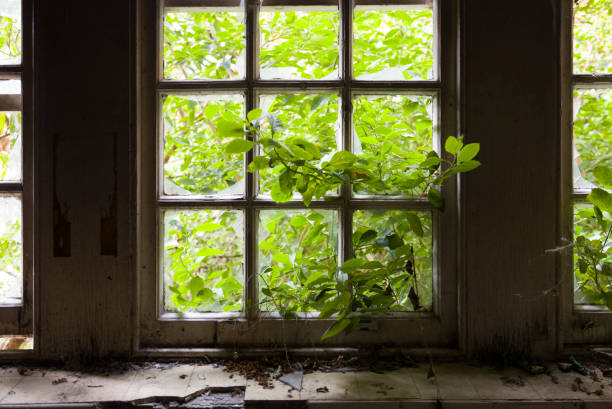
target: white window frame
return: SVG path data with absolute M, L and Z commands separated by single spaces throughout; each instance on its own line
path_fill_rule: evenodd
M 0 66 L 0 76 L 5 77 L 21 78 L 22 90 L 20 105 L 22 116 L 21 134 L 22 142 L 22 182 L 0 182 L 0 194 L 13 193 L 21 196 L 22 206 L 22 260 L 23 287 L 21 302 L 12 304 L 0 304 L 0 335 L 16 335 L 33 336 L 35 331 L 34 320 L 34 306 L 35 234 L 35 165 L 34 121 L 33 108 L 34 104 L 33 87 L 33 9 L 32 0 L 21 0 L 22 20 L 22 49 L 21 64 Z M 33 350 L 1 351 L 4 356 L 33 354 L 36 350 L 36 342 Z
M 280 346 L 294 348 L 370 345 L 376 344 L 455 348 L 459 347 L 458 314 L 458 235 L 459 229 L 457 183 L 455 178 L 449 180 L 442 188 L 448 206 L 444 213 L 435 212 L 425 200 L 369 199 L 347 199 L 347 195 L 335 201 L 313 201 L 310 208 L 341 207 L 340 223 L 350 226 L 350 210 L 360 208 L 396 208 L 432 210 L 434 230 L 434 306 L 432 312 L 417 312 L 377 318 L 370 324 L 363 324 L 352 334 L 335 337 L 325 342 L 318 339 L 332 321 L 313 319 L 285 320 L 273 317 L 261 318 L 252 308 L 239 318 L 217 314 L 185 314 L 181 316 L 164 312 L 160 297 L 161 279 L 158 263 L 160 251 L 161 209 L 238 207 L 245 210 L 245 242 L 249 243 L 245 254 L 247 283 L 253 283 L 256 250 L 254 221 L 256 208 L 304 208 L 300 201 L 280 204 L 253 197 L 253 174 L 246 174 L 247 197 L 237 200 L 164 197 L 159 187 L 158 175 L 160 100 L 163 92 L 196 92 L 204 90 L 246 90 L 246 112 L 255 107 L 257 90 L 278 91 L 325 89 L 340 89 L 343 102 L 349 101 L 353 92 L 424 92 L 436 95 L 438 128 L 434 135 L 434 146 L 441 146 L 441 136 L 458 135 L 458 0 L 433 0 L 436 40 L 434 48 L 435 79 L 424 81 L 360 81 L 352 79 L 346 67 L 350 67 L 352 44 L 342 53 L 344 79 L 329 81 L 258 80 L 255 57 L 257 0 L 246 0 L 247 75 L 245 80 L 192 80 L 184 81 L 164 80 L 161 56 L 164 0 L 141 0 L 139 13 L 139 46 L 138 67 L 139 83 L 137 152 L 139 174 L 138 183 L 138 332 L 135 342 L 136 354 L 165 353 L 174 354 L 181 349 L 186 356 L 217 348 L 223 350 Z M 339 4 L 341 20 L 352 21 L 352 3 L 373 5 L 426 4 L 426 0 L 316 0 L 317 4 Z M 165 4 L 174 7 L 211 7 L 240 5 L 240 0 L 166 0 Z M 342 111 L 344 148 L 350 147 L 352 135 L 349 111 Z M 313 5 L 311 0 L 266 0 L 264 5 Z M 341 39 L 352 37 L 352 24 L 341 24 Z M 257 291 L 255 285 L 245 286 L 245 300 Z M 341 241 L 351 243 L 351 228 L 346 228 Z M 350 257 L 348 245 L 339 256 L 341 260 Z M 246 156 L 248 165 L 252 154 Z

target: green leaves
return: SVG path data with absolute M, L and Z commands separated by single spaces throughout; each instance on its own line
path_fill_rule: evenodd
M 431 187 L 428 192 L 427 196 L 428 200 L 434 208 L 444 212 L 445 206 L 444 198 L 441 192 L 437 189 L 433 187 Z
M 450 136 L 446 139 L 445 144 L 445 150 L 452 155 L 456 155 L 461 149 L 463 147 L 463 143 L 459 140 L 453 136 Z
M 596 206 L 600 209 L 609 213 L 612 214 L 612 195 L 606 191 L 602 189 L 598 188 L 594 188 L 591 192 L 587 197 L 587 198 L 592 204 Z
M 472 160 L 478 153 L 480 149 L 480 144 L 478 143 L 471 143 L 469 144 L 464 146 L 460 151 L 457 158 L 458 162 L 464 162 Z
M 225 151 L 230 154 L 243 153 L 250 151 L 254 147 L 254 142 L 248 140 L 242 139 L 234 139 L 228 143 L 225 147 Z
M 334 322 L 324 333 L 321 338 L 322 341 L 329 338 L 333 337 L 339 334 L 351 324 L 352 320 L 348 318 L 344 318 Z

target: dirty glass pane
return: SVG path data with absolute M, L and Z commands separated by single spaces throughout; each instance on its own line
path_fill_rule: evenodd
M 337 79 L 339 63 L 339 14 L 337 10 L 333 11 L 277 11 L 272 8 L 262 7 L 260 14 L 260 75 L 262 79 Z
M 21 180 L 22 157 L 21 136 L 21 81 L 13 79 L 0 79 L 0 181 L 17 181 Z
M 0 3 L 0 65 L 15 65 L 21 63 L 22 45 L 21 4 L 21 0 L 2 0 Z
M 164 300 L 166 311 L 208 312 L 241 311 L 243 303 L 244 271 L 244 224 L 242 212 L 231 210 L 168 210 L 163 213 L 163 254 Z
M 612 241 L 610 237 L 612 226 L 610 215 L 604 213 L 603 218 L 599 218 L 592 205 L 580 203 L 574 206 L 574 245 L 573 249 L 574 265 L 574 300 L 576 304 L 595 304 L 606 305 L 612 310 Z
M 373 302 L 379 302 L 388 305 L 390 311 L 424 311 L 431 310 L 432 300 L 433 269 L 432 264 L 432 216 L 430 212 L 393 210 L 360 210 L 353 213 L 353 250 L 356 258 L 379 262 L 384 266 L 383 271 L 371 272 L 371 291 L 363 294 Z
M 6 194 L 0 196 L 0 303 L 16 303 L 21 301 L 22 297 L 23 270 L 22 253 L 22 208 L 20 196 Z
M 370 160 L 369 170 L 380 176 L 379 183 L 356 181 L 354 187 L 355 194 L 397 195 L 412 191 L 414 195 L 420 195 L 423 186 L 415 185 L 410 166 L 419 164 L 433 147 L 433 97 L 425 95 L 389 95 L 385 96 L 363 95 L 354 97 L 354 125 L 353 152 Z
M 612 115 L 612 89 L 580 89 L 574 91 L 574 140 L 573 157 L 574 189 L 591 188 L 598 184 L 593 171 L 599 166 L 612 168 Z
M 433 78 L 434 49 L 433 20 L 433 12 L 431 8 L 423 9 L 393 10 L 379 10 L 363 7 L 355 7 L 353 28 L 354 32 L 353 71 L 356 78 L 362 80 L 424 80 Z
M 612 54 L 610 51 L 612 48 L 612 2 L 609 0 L 574 0 L 574 48 L 573 52 L 574 70 L 575 73 L 612 73 Z
M 245 77 L 245 27 L 243 19 L 243 13 L 236 7 L 222 11 L 195 12 L 175 11 L 166 11 L 164 18 L 164 78 L 177 80 L 194 79 L 240 79 Z
M 302 138 L 316 145 L 323 157 L 338 150 L 340 135 L 340 97 L 336 94 L 285 94 L 283 95 L 264 95 L 260 97 L 260 106 L 265 114 L 272 114 L 280 121 L 280 125 L 276 123 L 274 138 L 283 141 L 295 140 L 294 138 Z M 280 169 L 266 169 L 260 172 L 260 192 L 264 194 L 270 194 L 272 182 L 279 179 Z M 262 136 L 271 136 L 272 129 L 268 120 L 261 122 Z
M 215 95 L 170 95 L 165 98 L 163 105 L 164 133 L 164 153 L 163 157 L 164 179 L 164 194 L 169 195 L 210 195 L 223 196 L 240 195 L 244 193 L 244 161 L 241 155 L 232 155 L 225 153 L 225 145 L 232 139 L 223 136 L 228 124 L 241 121 L 244 114 L 244 97 L 240 95 Z
M 260 311 L 275 311 L 287 318 L 294 317 L 297 312 L 308 311 L 306 300 L 311 307 L 316 296 L 322 289 L 333 285 L 337 266 L 338 242 L 338 213 L 333 210 L 264 210 L 259 213 L 258 245 L 259 249 L 258 260 Z

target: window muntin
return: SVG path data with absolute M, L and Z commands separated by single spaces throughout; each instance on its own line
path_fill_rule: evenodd
M 455 182 L 451 180 L 443 188 L 451 209 L 443 214 L 433 211 L 425 198 L 387 194 L 353 195 L 351 186 L 346 186 L 305 208 L 298 196 L 285 203 L 274 204 L 260 182 L 260 175 L 244 172 L 245 192 L 236 196 L 172 195 L 163 192 L 163 123 L 161 111 L 164 96 L 176 94 L 244 94 L 246 103 L 245 111 L 264 106 L 275 98 L 291 95 L 310 100 L 300 108 L 296 105 L 290 109 L 294 114 L 313 104 L 335 102 L 317 96 L 336 95 L 338 113 L 334 112 L 335 123 L 328 112 L 326 126 L 331 147 L 333 132 L 338 149 L 354 150 L 353 107 L 358 98 L 368 95 L 376 96 L 397 95 L 404 97 L 422 97 L 430 101 L 424 112 L 430 121 L 421 131 L 431 135 L 427 144 L 438 148 L 441 130 L 448 135 L 456 134 L 455 97 L 455 73 L 452 69 L 456 55 L 453 43 L 457 38 L 450 34 L 447 51 L 439 55 L 441 43 L 437 30 L 433 35 L 432 78 L 424 81 L 416 79 L 393 81 L 356 79 L 352 74 L 352 42 L 342 40 L 353 37 L 352 16 L 355 4 L 380 12 L 398 9 L 431 9 L 435 31 L 441 15 L 436 2 L 425 0 L 394 0 L 392 6 L 385 6 L 383 1 L 345 1 L 318 0 L 302 6 L 299 1 L 292 1 L 289 10 L 284 1 L 266 0 L 263 5 L 272 11 L 305 11 L 309 12 L 330 11 L 330 5 L 339 12 L 339 79 L 265 79 L 260 76 L 259 50 L 260 32 L 258 27 L 260 6 L 258 1 L 166 0 L 161 2 L 158 27 L 164 27 L 164 12 L 225 11 L 229 7 L 244 6 L 246 73 L 244 79 L 213 80 L 171 80 L 164 77 L 163 35 L 159 28 L 155 36 L 160 39 L 157 48 L 158 78 L 145 80 L 144 101 L 150 101 L 148 89 L 156 87 L 157 113 L 152 105 L 145 104 L 144 118 L 158 117 L 156 133 L 151 129 L 148 120 L 144 120 L 145 135 L 157 134 L 157 163 L 150 163 L 150 157 L 145 155 L 142 189 L 144 203 L 141 228 L 143 265 L 143 292 L 141 342 L 149 346 L 223 345 L 228 342 L 248 342 L 252 345 L 267 345 L 279 336 L 278 312 L 261 304 L 264 295 L 259 284 L 259 236 L 265 235 L 260 222 L 267 212 L 328 211 L 337 216 L 338 263 L 353 256 L 352 237 L 357 214 L 373 210 L 413 212 L 422 216 L 424 226 L 431 221 L 423 239 L 431 256 L 424 271 L 430 268 L 431 302 L 423 301 L 430 311 L 408 312 L 411 308 L 378 319 L 381 333 L 370 336 L 368 342 L 394 339 L 406 343 L 418 343 L 423 334 L 431 341 L 437 339 L 445 345 L 456 337 L 456 285 L 454 249 L 456 226 L 454 219 Z M 244 304 L 242 312 L 173 313 L 164 307 L 165 289 L 162 253 L 163 212 L 183 210 L 222 210 L 230 208 L 244 213 L 245 262 Z M 296 327 L 289 343 L 313 346 L 330 324 L 329 320 L 316 318 L 317 312 L 297 312 L 309 322 L 307 328 Z M 261 318 L 254 327 L 239 320 L 227 327 L 219 318 Z M 421 334 L 393 330 L 399 325 L 416 326 L 418 320 Z M 174 331 L 184 324 L 191 330 L 179 339 Z M 143 152 L 151 152 L 151 142 L 146 136 L 143 140 Z M 339 337 L 335 342 L 354 342 L 355 336 Z M 454 2 L 444 3 L 450 14 L 455 13 Z M 157 243 L 153 243 L 155 221 L 159 224 Z M 284 321 L 283 328 L 291 332 L 292 321 Z M 244 160 L 246 165 L 257 152 L 249 152 Z M 449 61 L 447 70 L 438 67 L 441 61 Z M 444 281 L 439 278 L 439 267 L 444 269 Z M 440 247 L 447 250 L 442 261 Z M 447 16 L 446 25 L 455 21 Z M 148 198 L 155 199 L 150 208 Z M 156 174 L 158 180 L 149 179 Z
M 607 239 L 611 227 L 597 215 L 592 206 L 587 200 L 587 196 L 595 188 L 612 188 L 601 184 L 595 174 L 598 167 L 612 169 L 612 122 L 608 116 L 612 106 L 612 54 L 609 50 L 612 39 L 612 16 L 608 2 L 604 0 L 581 0 L 574 3 L 573 14 L 573 141 L 572 149 L 573 223 L 574 240 L 576 244 L 573 260 L 574 278 L 574 304 L 579 305 L 610 305 L 605 299 L 612 289 L 612 284 L 606 277 L 596 273 L 597 269 L 612 261 L 612 242 Z M 601 248 L 602 256 L 591 263 L 584 247 Z

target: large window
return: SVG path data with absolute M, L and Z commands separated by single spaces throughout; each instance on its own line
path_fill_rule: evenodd
M 574 301 L 581 308 L 594 310 L 612 307 L 612 213 L 612 204 L 606 204 L 605 191 L 612 188 L 612 86 L 612 52 L 609 47 L 612 42 L 612 3 L 608 0 L 579 0 L 574 2 L 573 19 L 573 139 L 572 156 L 574 219 Z
M 32 203 L 32 154 L 31 93 L 30 26 L 27 18 L 30 14 L 29 1 L 13 0 L 0 1 L 0 334 L 14 335 L 32 334 Z
M 386 286 L 394 298 L 392 314 L 375 319 L 355 334 L 334 338 L 333 342 L 394 343 L 444 345 L 456 343 L 456 200 L 454 180 L 443 186 L 448 208 L 442 215 L 424 197 L 407 193 L 391 175 L 398 159 L 441 147 L 442 136 L 456 135 L 455 102 L 454 2 L 426 0 L 372 0 L 264 1 L 166 0 L 159 3 L 156 30 L 145 33 L 146 39 L 158 38 L 158 44 L 144 49 L 142 67 L 158 66 L 156 78 L 144 67 L 141 197 L 141 347 L 286 343 L 298 346 L 316 345 L 330 320 L 319 319 L 317 308 L 307 308 L 301 300 L 326 296 L 325 281 L 338 279 L 337 267 L 356 255 L 391 266 L 396 260 L 395 248 L 409 243 L 413 262 L 410 278 L 399 265 L 396 274 L 373 286 Z M 245 118 L 253 109 L 261 110 L 255 119 L 262 134 L 273 134 L 280 143 L 298 137 L 316 146 L 325 156 L 343 150 L 364 156 L 376 164 L 382 183 L 376 187 L 347 183 L 305 206 L 301 196 L 284 197 L 273 182 L 285 177 L 274 168 L 259 172 L 248 171 L 258 151 L 235 156 L 227 153 L 225 137 L 242 134 L 229 125 L 236 117 Z

